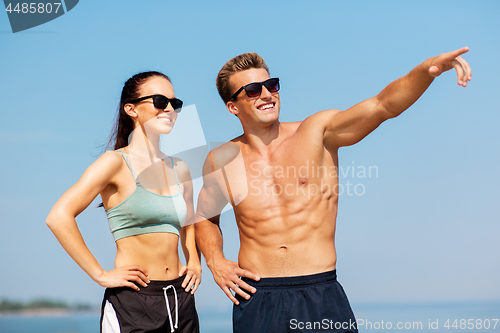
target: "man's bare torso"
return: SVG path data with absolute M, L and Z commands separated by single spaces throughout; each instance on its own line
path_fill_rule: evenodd
M 239 137 L 224 145 L 213 152 L 215 163 L 224 159 L 223 155 L 230 151 L 239 155 L 228 163 L 224 163 L 225 177 L 219 174 L 218 184 L 227 200 L 234 203 L 234 211 L 239 230 L 240 240 L 239 264 L 241 268 L 246 269 L 263 277 L 292 276 L 313 274 L 335 269 L 336 255 L 334 241 L 338 199 L 337 151 L 330 151 L 325 148 L 322 141 L 322 133 L 316 133 L 313 126 L 306 120 L 298 123 L 281 123 L 278 137 L 270 143 L 264 151 L 255 151 L 244 141 L 244 137 Z

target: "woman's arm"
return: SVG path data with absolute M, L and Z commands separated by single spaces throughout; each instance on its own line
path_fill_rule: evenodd
M 186 163 L 176 158 L 176 168 L 179 180 L 184 186 L 183 195 L 187 208 L 187 213 L 185 225 L 180 232 L 181 245 L 183 250 L 187 265 L 182 267 L 179 273 L 179 276 L 186 274 L 186 277 L 181 285 L 187 293 L 191 290 L 192 295 L 197 290 L 198 286 L 201 282 L 201 272 L 200 253 L 195 240 L 194 216 L 193 195 L 193 186 L 189 168 Z
M 117 287 L 124 286 L 139 290 L 139 288 L 133 281 L 143 286 L 148 286 L 147 271 L 138 266 L 123 267 L 109 271 L 103 269 L 87 247 L 79 230 L 75 219 L 82 211 L 86 209 L 97 196 L 110 182 L 123 165 L 123 159 L 119 153 L 109 151 L 105 153 L 89 166 L 77 183 L 70 188 L 63 194 L 52 208 L 47 218 L 46 223 L 65 250 L 80 267 L 95 281 L 103 287 Z

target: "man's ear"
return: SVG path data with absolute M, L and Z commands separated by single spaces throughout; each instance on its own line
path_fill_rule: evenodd
M 129 103 L 124 105 L 124 109 L 125 113 L 127 113 L 131 118 L 135 118 L 137 117 L 137 113 L 133 105 Z
M 233 101 L 228 101 L 226 105 L 230 113 L 237 116 L 239 112 L 237 107 L 234 103 Z

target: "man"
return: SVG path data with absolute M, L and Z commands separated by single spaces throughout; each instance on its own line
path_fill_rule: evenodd
M 376 96 L 366 100 L 344 111 L 332 110 L 318 112 L 300 122 L 284 123 L 279 122 L 280 103 L 278 79 L 270 79 L 268 68 L 263 59 L 255 53 L 242 54 L 228 61 L 219 72 L 217 79 L 218 90 L 229 111 L 238 117 L 245 133 L 211 152 L 204 165 L 204 185 L 199 196 L 196 229 L 197 241 L 216 282 L 235 304 L 233 311 L 233 332 L 291 332 L 317 330 L 327 330 L 339 332 L 357 332 L 354 316 L 344 291 L 336 279 L 335 231 L 338 199 L 338 148 L 356 144 L 386 120 L 398 116 L 418 99 L 437 76 L 455 67 L 458 77 L 458 84 L 465 87 L 472 76 L 468 63 L 459 56 L 469 50 L 463 48 L 428 59 L 404 76 L 390 84 Z M 219 214 L 229 201 L 233 206 L 240 237 L 240 249 L 237 263 L 225 259 L 222 250 L 222 237 L 219 227 Z

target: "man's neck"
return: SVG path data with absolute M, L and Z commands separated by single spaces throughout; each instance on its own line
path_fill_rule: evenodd
M 282 130 L 281 122 L 277 121 L 268 126 L 262 127 L 255 127 L 251 128 L 247 126 L 243 126 L 244 130 L 244 137 L 251 149 L 256 150 L 265 150 L 270 148 L 273 144 L 273 142 L 276 142 L 279 137 Z

